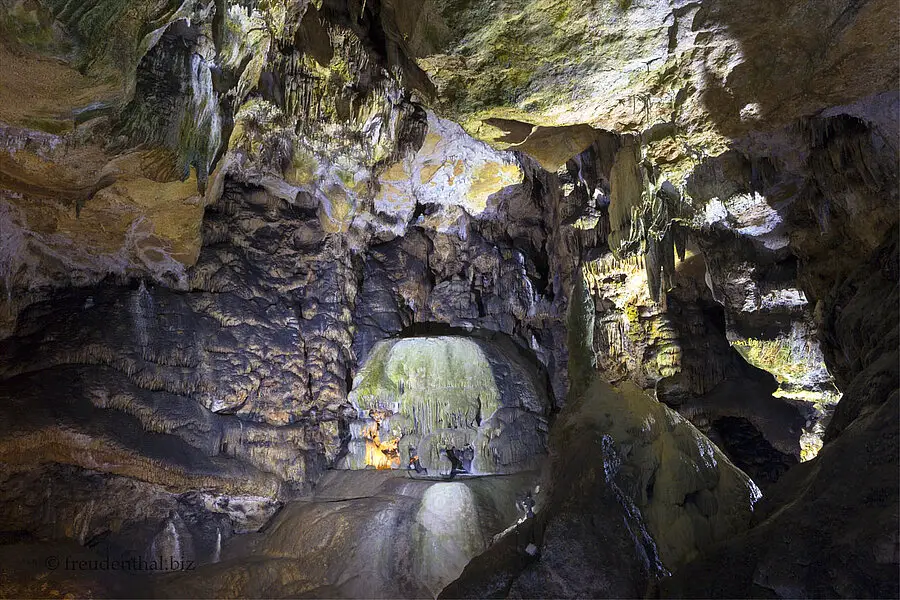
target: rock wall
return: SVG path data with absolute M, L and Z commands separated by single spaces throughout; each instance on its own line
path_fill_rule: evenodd
M 686 566 L 663 588 L 666 595 L 685 597 L 727 597 L 737 593 L 761 597 L 860 596 L 889 597 L 897 594 L 896 566 L 900 560 L 896 530 L 898 489 L 896 476 L 898 451 L 896 306 L 898 290 L 896 229 L 880 250 L 852 276 L 835 287 L 829 320 L 829 335 L 848 351 L 865 338 L 862 355 L 870 359 L 845 374 L 853 374 L 826 434 L 826 443 L 817 459 L 794 468 L 772 491 L 770 503 L 760 512 L 757 525 L 747 533 L 710 549 L 708 553 Z M 867 291 L 877 291 L 877 309 Z M 835 327 L 838 322 L 849 326 Z
M 525 522 L 469 564 L 461 576 L 441 593 L 444 598 L 528 597 L 643 597 L 667 574 L 716 540 L 726 540 L 749 527 L 754 505 L 761 496 L 757 486 L 696 429 L 676 413 L 632 386 L 619 390 L 599 381 L 564 408 L 551 436 L 551 467 L 545 472 L 543 486 L 550 488 L 539 504 L 537 518 Z
M 247 528 L 208 503 L 182 499 L 199 487 L 230 505 L 252 496 L 263 507 L 310 492 L 321 474 L 346 452 L 357 412 L 347 397 L 354 377 L 376 343 L 404 331 L 438 326 L 466 336 L 476 332 L 490 349 L 495 333 L 513 359 L 494 358 L 490 368 L 507 369 L 520 362 L 542 374 L 565 362 L 566 349 L 554 341 L 563 331 L 553 284 L 549 279 L 543 185 L 553 177 L 539 172 L 526 157 L 498 153 L 431 115 L 434 136 L 451 136 L 420 158 L 425 168 L 447 166 L 451 179 L 460 159 L 444 153 L 467 148 L 491 164 L 512 165 L 521 178 L 515 186 L 486 169 L 469 181 L 442 184 L 443 206 L 405 196 L 415 211 L 381 222 L 361 206 L 345 214 L 339 227 L 329 216 L 332 207 L 313 188 L 298 186 L 285 200 L 284 183 L 291 174 L 260 175 L 241 147 L 229 151 L 204 196 L 192 191 L 194 208 L 205 206 L 196 257 L 178 268 L 178 279 L 139 277 L 131 267 L 110 273 L 89 258 L 90 277 L 67 262 L 50 264 L 46 254 L 31 258 L 22 245 L 10 249 L 9 258 L 26 258 L 31 270 L 12 267 L 9 310 L 15 324 L 0 342 L 0 375 L 5 427 L 3 475 L 10 484 L 4 502 L 13 502 L 46 462 L 64 464 L 73 493 L 60 510 L 43 509 L 37 519 L 15 512 L 10 529 L 82 541 L 102 537 L 106 520 L 118 520 L 108 543 L 133 553 L 148 552 L 155 539 L 179 541 L 197 561 L 211 560 L 215 543 Z M 538 375 L 523 407 L 511 376 L 501 375 L 500 411 L 484 415 L 484 470 L 505 471 L 533 467 L 543 451 L 554 389 L 565 390 L 566 377 Z M 154 498 L 154 508 L 138 513 L 90 512 L 83 500 L 97 493 L 125 499 L 124 482 Z M 482 207 L 476 210 L 464 203 L 475 187 Z M 57 273 L 74 276 L 82 285 L 73 287 Z M 76 221 L 91 214 L 96 205 L 86 204 Z M 31 403 L 27 420 L 14 415 Z M 437 441 L 431 462 L 439 466 Z M 50 488 L 55 502 L 61 488 Z

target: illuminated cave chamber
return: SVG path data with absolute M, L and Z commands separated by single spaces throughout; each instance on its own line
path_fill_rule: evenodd
M 406 467 L 410 458 L 410 448 L 414 448 L 422 465 L 433 474 L 450 471 L 451 463 L 440 451 L 453 446 L 460 450 L 470 447 L 470 454 L 463 463 L 470 472 L 478 474 L 507 473 L 535 468 L 540 457 L 546 453 L 549 401 L 541 374 L 512 351 L 494 342 L 459 336 L 437 336 L 384 340 L 374 346 L 354 380 L 350 400 L 358 412 L 358 417 L 351 425 L 351 440 L 342 466 L 351 469 L 377 468 L 382 469 Z

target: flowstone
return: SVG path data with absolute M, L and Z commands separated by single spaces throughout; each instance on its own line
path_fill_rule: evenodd
M 349 397 L 360 417 L 351 424 L 351 440 L 344 466 L 351 469 L 374 468 L 396 468 L 409 462 L 411 448 L 416 450 L 422 465 L 434 473 L 449 470 L 450 463 L 440 452 L 451 446 L 472 448 L 470 472 L 479 474 L 516 472 L 534 467 L 546 450 L 548 400 L 540 384 L 523 362 L 491 343 L 460 337 L 443 336 L 388 340 L 377 343 L 356 378 Z

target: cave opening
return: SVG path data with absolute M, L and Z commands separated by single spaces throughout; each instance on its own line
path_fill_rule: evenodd
M 764 490 L 779 479 L 789 469 L 799 463 L 798 458 L 780 451 L 773 446 L 765 437 L 749 420 L 739 417 L 723 416 L 712 421 L 707 434 L 710 438 L 732 461 L 739 468 L 746 473 Z
M 416 463 L 432 473 L 455 471 L 476 475 L 513 472 L 534 468 L 546 453 L 548 420 L 552 404 L 545 378 L 507 336 L 493 332 L 461 332 L 457 329 L 435 324 L 423 324 L 374 345 L 355 376 L 349 398 L 358 416 L 349 423 L 351 435 L 341 467 L 352 469 L 396 469 Z

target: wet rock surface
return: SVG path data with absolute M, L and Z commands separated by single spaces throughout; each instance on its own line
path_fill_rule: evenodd
M 135 555 L 132 548 L 107 545 L 115 534 L 83 546 L 72 543 L 42 544 L 36 539 L 9 537 L 21 555 L 9 558 L 15 575 L 40 573 L 59 559 L 58 568 L 50 568 L 42 585 L 26 584 L 27 579 L 3 583 L 10 590 L 37 595 L 63 591 L 89 590 L 96 597 L 273 597 L 433 597 L 461 572 L 466 563 L 490 544 L 493 537 L 521 517 L 517 503 L 534 485 L 536 473 L 463 479 L 455 481 L 416 480 L 395 471 L 332 471 L 322 477 L 315 493 L 303 500 L 287 503 L 261 532 L 219 536 L 213 529 L 212 548 L 207 548 L 190 514 L 181 507 L 152 540 L 152 554 Z M 118 569 L 88 568 L 110 557 L 139 565 Z M 180 556 L 180 565 L 152 565 L 150 561 L 168 562 L 171 556 Z M 231 507 L 248 506 L 253 499 L 232 498 Z M 133 525 L 128 524 L 127 539 L 135 540 Z
M 288 504 L 262 533 L 243 537 L 234 545 L 224 547 L 222 563 L 204 568 L 196 574 L 176 575 L 160 582 L 158 592 L 164 596 L 235 597 L 285 595 L 296 597 L 433 597 L 463 569 L 467 562 L 490 544 L 491 537 L 519 519 L 515 501 L 533 486 L 534 475 L 494 476 L 453 481 L 417 481 L 396 472 L 356 471 L 331 471 L 320 480 L 315 494 L 305 501 Z

